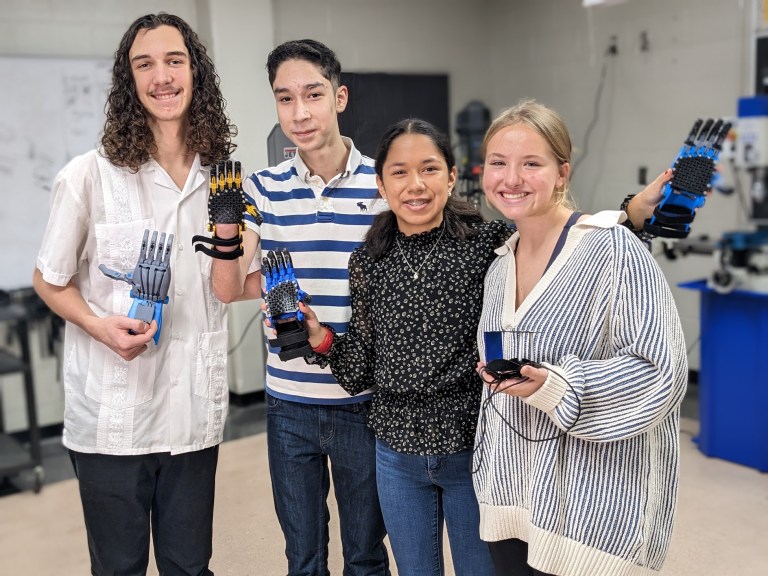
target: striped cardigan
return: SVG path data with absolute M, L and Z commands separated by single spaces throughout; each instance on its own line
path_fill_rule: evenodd
M 485 391 L 476 438 L 474 483 L 481 511 L 481 537 L 488 542 L 516 538 L 529 542 L 529 564 L 539 571 L 562 576 L 613 576 L 654 574 L 662 565 L 670 540 L 676 501 L 679 460 L 679 406 L 686 390 L 687 366 L 684 338 L 672 295 L 659 267 L 644 246 L 618 222 L 624 217 L 622 212 L 601 212 L 572 226 L 562 251 L 519 308 L 515 310 L 515 247 L 519 237 L 517 233 L 500 249 L 486 276 L 484 306 L 477 336 L 481 359 L 485 360 L 485 332 L 502 332 L 504 358 L 526 358 L 543 363 L 551 372 L 539 391 L 524 399 Z M 519 435 L 534 439 L 557 438 L 533 443 Z

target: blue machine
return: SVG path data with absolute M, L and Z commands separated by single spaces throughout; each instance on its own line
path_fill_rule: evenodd
M 768 293 L 768 95 L 740 98 L 738 105 L 738 117 L 736 129 L 735 155 L 733 159 L 733 165 L 739 180 L 747 184 L 738 192 L 742 194 L 749 211 L 749 220 L 755 225 L 753 230 L 734 231 L 725 233 L 715 245 L 716 268 L 708 281 L 709 287 L 720 293 L 728 293 L 735 289 L 759 293 Z

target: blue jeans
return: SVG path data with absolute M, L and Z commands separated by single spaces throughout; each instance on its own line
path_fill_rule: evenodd
M 399 576 L 444 576 L 443 537 L 443 523 L 447 526 L 452 558 L 456 576 L 492 576 L 494 572 L 488 545 L 479 536 L 479 509 L 473 487 L 470 469 L 472 450 L 466 450 L 455 454 L 422 456 L 396 452 L 381 440 L 376 440 L 377 482 L 383 514 Z
M 168 453 L 122 456 L 69 452 L 78 480 L 83 509 L 91 561 L 91 574 L 98 576 L 145 576 L 149 560 L 150 529 L 153 539 L 155 560 L 160 574 L 164 576 L 209 576 L 214 573 L 207 567 L 212 553 L 212 530 L 215 477 L 219 446 L 210 448 L 172 456 Z
M 344 405 L 315 405 L 286 401 L 267 395 L 267 437 L 269 462 L 275 508 L 286 542 L 289 576 L 328 576 L 329 511 L 327 501 L 330 486 L 329 461 L 338 508 L 344 561 L 344 576 L 389 576 L 389 558 L 383 542 L 386 535 L 376 488 L 374 435 L 367 424 L 370 401 Z

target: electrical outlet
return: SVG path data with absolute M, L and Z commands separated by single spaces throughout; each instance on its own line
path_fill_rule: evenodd
M 608 56 L 609 55 L 614 56 L 618 54 L 618 40 L 616 35 L 612 35 L 609 40 L 609 44 L 606 52 Z

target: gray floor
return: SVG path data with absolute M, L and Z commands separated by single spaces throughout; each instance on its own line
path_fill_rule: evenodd
M 266 420 L 265 405 L 262 400 L 243 406 L 232 403 L 224 432 L 224 440 L 229 441 L 257 434 L 266 430 Z M 73 470 L 66 450 L 61 443 L 61 437 L 51 437 L 43 440 L 41 444 L 44 475 L 44 485 L 74 478 Z M 35 479 L 34 474 L 30 471 L 21 473 L 12 477 L 0 479 L 0 497 L 33 488 Z M 688 387 L 687 394 L 681 408 L 682 417 L 699 420 L 698 386 L 693 384 Z
M 266 420 L 265 405 L 263 401 L 257 401 L 245 406 L 231 404 L 229 414 L 224 433 L 224 440 L 228 441 L 258 434 L 266 430 Z M 74 478 L 74 472 L 67 451 L 62 445 L 60 436 L 44 438 L 41 443 L 44 478 L 44 485 Z M 33 489 L 35 480 L 34 473 L 30 470 L 7 478 L 0 478 L 0 497 L 17 493 L 21 491 Z
M 666 576 L 762 576 L 768 573 L 768 549 L 765 545 L 765 536 L 768 532 L 768 475 L 751 468 L 704 455 L 691 440 L 699 435 L 698 411 L 695 386 L 691 388 L 682 410 L 680 488 L 673 537 L 662 574 Z M 211 569 L 216 573 L 240 576 L 268 576 L 286 574 L 285 543 L 274 511 L 267 463 L 264 403 L 247 406 L 233 406 L 226 433 L 228 439 L 221 447 L 217 474 L 214 541 Z M 0 499 L 0 573 L 42 576 L 74 576 L 90 573 L 87 541 L 76 480 L 48 481 L 39 495 L 27 490 Z M 332 574 L 342 574 L 342 556 L 336 507 L 332 493 L 329 499 L 330 523 L 329 568 Z M 51 439 L 45 444 L 47 472 L 51 476 L 71 477 L 71 467 L 58 439 Z M 446 576 L 454 576 L 446 543 Z M 148 576 L 159 575 L 151 561 Z M 13 482 L 24 484 L 18 477 Z

